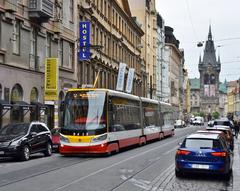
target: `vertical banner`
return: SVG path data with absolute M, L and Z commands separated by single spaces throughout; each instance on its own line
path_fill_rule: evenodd
M 45 93 L 44 97 L 45 101 L 49 101 L 58 100 L 58 58 L 46 58 L 45 63 Z
M 119 68 L 117 82 L 116 90 L 121 91 L 123 91 L 124 86 L 125 72 L 126 68 L 126 64 L 125 63 L 121 63 L 119 64 Z
M 130 68 L 128 72 L 128 76 L 127 80 L 126 91 L 127 93 L 131 93 L 132 92 L 133 82 L 135 69 L 134 68 Z
M 84 21 L 86 22 L 80 22 L 79 25 L 79 41 L 80 45 L 79 50 L 79 60 L 89 60 L 90 58 L 90 33 L 91 35 L 90 28 L 90 22 L 88 21 Z

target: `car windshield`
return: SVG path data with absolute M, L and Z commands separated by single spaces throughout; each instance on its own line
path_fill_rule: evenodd
M 29 124 L 9 124 L 11 125 L 7 125 L 0 129 L 0 136 L 7 136 L 5 135 L 12 136 L 24 135 L 28 132 Z
M 197 138 L 193 139 L 189 138 L 185 140 L 184 147 L 189 148 L 204 149 L 221 148 L 221 145 L 219 141 L 218 140 L 210 139 L 195 139 Z

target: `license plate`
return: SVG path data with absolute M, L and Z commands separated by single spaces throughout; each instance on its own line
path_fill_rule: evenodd
M 201 169 L 209 169 L 209 165 L 196 164 L 192 164 L 192 168 Z
M 58 145 L 53 145 L 53 148 L 58 148 Z
M 3 155 L 4 153 L 4 151 L 0 151 L 0 155 Z

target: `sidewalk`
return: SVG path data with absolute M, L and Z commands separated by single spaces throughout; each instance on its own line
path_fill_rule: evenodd
M 235 139 L 234 151 L 234 155 L 233 170 L 233 191 L 239 191 L 240 189 L 240 135 L 238 139 Z

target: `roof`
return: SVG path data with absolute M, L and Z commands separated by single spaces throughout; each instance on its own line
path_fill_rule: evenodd
M 193 79 L 189 79 L 190 83 L 190 89 L 193 90 L 200 90 L 200 80 L 199 78 L 195 78 Z M 227 84 L 225 83 L 220 83 L 219 86 L 219 91 L 223 93 L 227 93 Z
M 186 138 L 202 139 L 217 139 L 219 135 L 219 134 L 212 133 L 206 134 L 208 133 L 195 133 L 190 135 Z
M 190 89 L 193 89 L 191 90 L 196 89 L 200 89 L 200 79 L 196 78 L 192 79 L 189 79 L 190 83 Z
M 207 130 L 200 130 L 196 132 L 199 133 L 209 133 L 222 134 L 224 132 L 216 130 L 211 131 Z
M 219 91 L 226 94 L 227 92 L 227 84 L 225 83 L 220 83 L 219 86 Z

